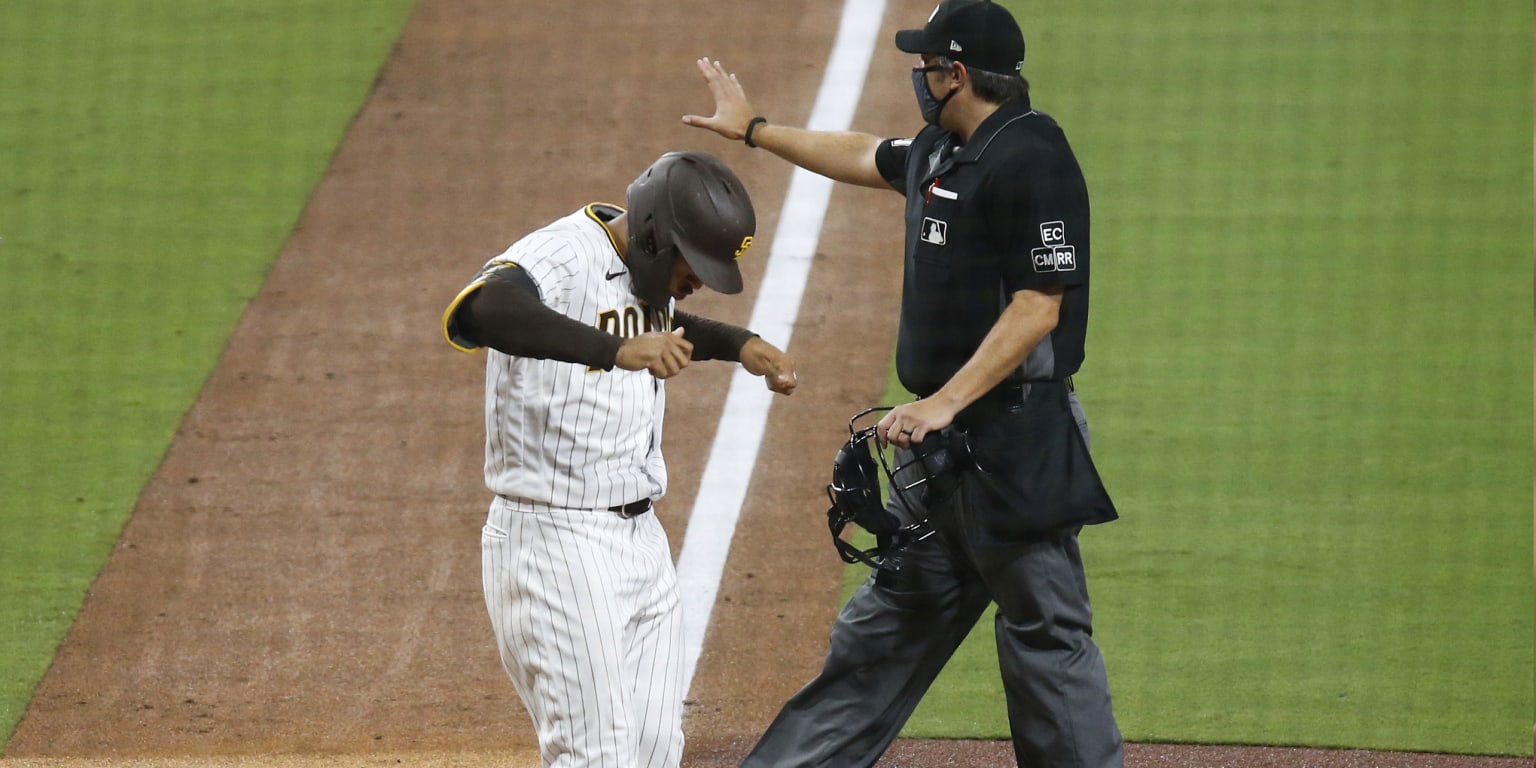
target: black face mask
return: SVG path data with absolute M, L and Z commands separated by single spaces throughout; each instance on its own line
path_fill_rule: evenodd
M 938 65 L 923 67 L 917 67 L 912 70 L 912 80 L 915 94 L 924 120 L 930 125 L 939 126 L 939 119 L 943 108 L 954 95 L 956 91 L 951 91 L 942 99 L 938 99 L 933 96 L 926 82 L 926 73 L 946 69 L 946 67 Z

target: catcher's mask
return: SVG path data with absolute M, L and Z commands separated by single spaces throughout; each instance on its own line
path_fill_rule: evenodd
M 912 459 L 899 463 L 879 446 L 876 423 L 859 429 L 858 421 L 873 413 L 888 411 L 891 407 L 876 407 L 857 413 L 849 422 L 850 437 L 835 455 L 832 482 L 826 487 L 831 504 L 827 516 L 834 544 L 841 558 L 848 563 L 860 562 L 877 569 L 899 570 L 903 550 L 912 543 L 925 539 L 934 533 L 928 522 L 931 505 L 953 490 L 958 481 L 957 454 L 964 454 L 963 436 L 958 446 L 952 446 L 949 430 L 930 433 L 923 442 L 914 445 Z M 886 507 L 881 494 L 882 475 L 892 495 L 900 499 L 904 508 L 916 514 L 921 510 L 922 520 L 906 524 Z M 876 535 L 876 547 L 861 549 L 843 539 L 842 532 L 851 521 Z
M 738 177 L 720 160 L 702 152 L 669 152 L 659 158 L 628 186 L 626 194 L 629 234 L 629 245 L 626 256 L 636 296 L 650 306 L 664 306 L 670 298 L 669 285 L 675 259 L 683 258 L 703 284 L 722 294 L 738 294 L 744 286 L 737 261 L 750 247 L 755 229 L 755 213 L 747 191 Z

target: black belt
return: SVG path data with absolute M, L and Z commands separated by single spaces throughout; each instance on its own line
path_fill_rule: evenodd
M 1027 388 L 1033 385 L 1060 384 L 1064 386 L 1068 392 L 1075 392 L 1075 387 L 1071 376 L 1058 380 L 1031 380 L 1001 385 L 989 391 L 980 397 L 977 402 L 983 401 L 994 404 L 1014 404 L 1021 403 L 1025 396 Z
M 646 513 L 652 508 L 651 499 L 646 498 L 626 504 L 609 507 L 609 511 L 616 513 L 622 518 L 629 519 Z
M 1019 383 L 999 386 L 989 391 L 976 400 L 974 404 L 1005 405 L 1018 405 L 1024 401 L 1026 383 Z
M 1026 388 L 1035 384 L 1046 384 L 1059 383 L 1065 386 L 1067 392 L 1075 392 L 1075 386 L 1071 375 L 1059 380 L 1030 380 L 1000 385 L 985 393 L 974 402 L 986 402 L 992 404 L 1017 404 L 1023 401 Z
M 626 504 L 612 506 L 607 509 L 625 519 L 636 517 L 650 511 L 652 504 L 650 498 L 646 498 Z M 511 502 L 516 502 L 508 496 L 498 494 L 501 498 Z
M 955 422 L 965 429 L 969 424 L 996 414 L 998 409 L 1008 409 L 1022 405 L 1028 389 L 1032 386 L 1058 384 L 1064 386 L 1069 393 L 1075 392 L 1073 379 L 1069 376 L 1059 380 L 1035 380 L 999 385 L 983 395 L 956 415 Z

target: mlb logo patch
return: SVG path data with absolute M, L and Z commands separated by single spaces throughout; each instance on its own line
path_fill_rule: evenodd
M 935 245 L 944 245 L 947 241 L 947 223 L 933 218 L 924 217 L 920 239 L 925 242 Z

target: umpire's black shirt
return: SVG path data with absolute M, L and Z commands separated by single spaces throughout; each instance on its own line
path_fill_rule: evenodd
M 1066 286 L 1057 327 L 1032 351 L 1021 368 L 1004 382 L 1062 379 L 1076 372 L 1083 361 L 1089 297 L 1089 202 L 1081 170 L 1060 127 L 1049 116 L 1031 109 L 1026 99 L 1007 102 L 986 119 L 963 147 L 954 133 L 929 125 L 913 139 L 891 139 L 881 143 L 875 159 L 883 178 L 906 197 L 905 273 L 897 350 L 897 373 L 905 389 L 923 398 L 936 392 L 969 360 L 1017 290 Z

